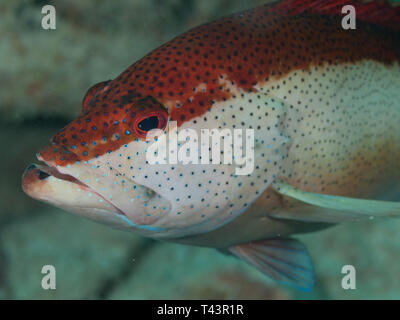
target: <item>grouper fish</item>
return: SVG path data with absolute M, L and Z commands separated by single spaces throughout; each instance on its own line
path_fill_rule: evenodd
M 400 7 L 383 1 L 303 0 L 285 0 L 268 4 L 197 27 L 175 38 L 146 55 L 114 79 L 96 84 L 85 95 L 81 114 L 55 135 L 36 156 L 42 165 L 31 164 L 23 174 L 22 189 L 32 197 L 88 218 L 159 240 L 214 248 L 242 259 L 276 281 L 306 290 L 312 289 L 315 282 L 314 270 L 306 247 L 291 235 L 327 228 L 341 222 L 383 217 L 397 217 L 400 213 L 399 192 L 400 154 Z M 188 129 L 197 130 L 252 129 L 254 134 L 254 165 L 251 174 L 237 174 L 234 162 L 188 163 L 148 163 L 147 152 L 157 141 L 168 141 L 172 130 L 181 132 Z M 344 28 L 342 8 L 346 4 L 354 7 L 356 15 L 356 29 Z

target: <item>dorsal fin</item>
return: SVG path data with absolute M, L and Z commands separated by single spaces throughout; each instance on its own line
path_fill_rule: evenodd
M 361 21 L 369 22 L 378 25 L 390 28 L 394 30 L 400 30 L 400 4 L 385 0 L 322 0 L 283 0 L 274 4 L 274 10 L 281 13 L 290 14 L 300 14 L 306 12 L 315 14 L 334 15 L 342 15 L 342 7 L 346 5 L 353 5 L 356 11 L 356 18 Z

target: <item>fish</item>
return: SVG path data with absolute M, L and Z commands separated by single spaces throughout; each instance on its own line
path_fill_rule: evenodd
M 330 0 L 282 0 L 231 15 L 189 30 L 157 48 L 130 66 L 114 79 L 97 83 L 84 96 L 80 115 L 57 133 L 36 155 L 41 164 L 30 164 L 23 174 L 22 189 L 31 197 L 87 218 L 150 238 L 189 245 L 210 247 L 243 260 L 279 283 L 307 291 L 315 287 L 315 270 L 307 248 L 293 235 L 322 230 L 346 221 L 360 221 L 377 217 L 398 217 L 400 212 L 399 192 L 400 154 L 400 7 L 386 1 Z M 248 146 L 255 165 L 251 173 L 238 174 L 229 152 L 216 153 L 223 158 L 210 163 L 177 161 L 150 164 L 149 155 L 163 150 L 152 148 L 161 141 L 172 142 L 170 135 L 192 130 L 199 133 L 206 130 L 240 130 L 243 140 L 247 129 L 254 133 L 254 138 L 242 146 L 242 152 Z M 344 5 L 352 5 L 356 14 L 355 29 L 342 27 Z M 183 153 L 167 145 L 169 156 Z M 182 148 L 191 142 L 186 139 L 177 141 Z M 220 136 L 222 141 L 232 142 L 225 136 Z M 202 159 L 216 157 L 205 153 Z

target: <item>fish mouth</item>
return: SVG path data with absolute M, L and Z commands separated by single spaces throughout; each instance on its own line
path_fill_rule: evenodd
M 125 215 L 123 211 L 122 211 L 111 202 L 98 192 L 86 184 L 71 175 L 65 173 L 61 173 L 56 167 L 45 164 L 44 165 L 31 163 L 26 169 L 22 177 L 22 185 L 23 191 L 31 197 L 46 202 L 54 202 L 49 200 L 49 194 L 40 191 L 45 191 L 45 185 L 51 178 L 60 183 L 65 183 L 63 184 L 78 187 L 80 190 L 92 193 L 113 209 L 117 213 Z

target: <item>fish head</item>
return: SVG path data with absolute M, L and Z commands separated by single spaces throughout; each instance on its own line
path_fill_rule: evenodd
M 151 226 L 172 209 L 169 201 L 153 190 L 153 186 L 146 173 L 146 162 L 145 153 L 150 141 L 146 134 L 151 129 L 165 130 L 168 120 L 168 110 L 154 98 L 130 92 L 115 95 L 109 100 L 107 96 L 111 82 L 107 81 L 94 86 L 85 95 L 81 114 L 73 121 L 52 137 L 50 144 L 37 152 L 37 158 L 45 165 L 29 165 L 23 176 L 22 186 L 24 191 L 33 198 L 44 201 L 71 212 L 120 228 L 135 228 L 146 235 L 164 229 Z
M 161 163 L 149 163 L 147 155 L 150 146 L 158 141 L 168 141 L 170 132 L 178 133 L 178 128 L 169 125 L 170 115 L 169 108 L 151 96 L 129 91 L 114 90 L 119 84 L 108 81 L 93 86 L 84 97 L 82 112 L 77 118 L 53 136 L 50 143 L 37 153 L 37 157 L 44 165 L 30 165 L 25 171 L 22 182 L 23 190 L 31 197 L 51 204 L 71 212 L 123 229 L 133 229 L 143 235 L 152 237 L 173 233 L 177 230 L 184 229 L 202 222 L 206 216 L 211 216 L 226 205 L 229 194 L 226 190 L 227 186 L 218 182 L 221 175 L 232 176 L 232 170 L 228 167 L 224 169 L 206 165 L 170 163 L 166 160 Z M 225 195 L 221 200 L 218 194 Z

